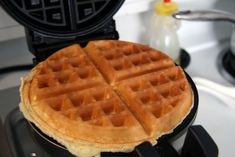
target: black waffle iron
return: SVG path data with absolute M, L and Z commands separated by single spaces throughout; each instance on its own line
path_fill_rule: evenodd
M 36 64 L 44 60 L 54 52 L 62 48 L 75 43 L 85 46 L 90 40 L 107 39 L 118 39 L 119 36 L 114 23 L 113 16 L 123 4 L 124 0 L 0 0 L 2 6 L 12 17 L 25 27 L 26 36 L 29 49 L 35 56 L 34 63 Z M 158 139 L 158 144 L 154 146 L 147 142 L 145 142 L 136 147 L 134 151 L 129 153 L 116 153 L 102 152 L 101 157 L 181 157 L 218 157 L 218 151 L 217 146 L 205 130 L 200 126 L 191 126 L 196 116 L 198 105 L 198 95 L 197 90 L 190 76 L 186 73 L 187 78 L 192 87 L 194 99 L 193 103 L 193 107 L 188 115 L 181 124 L 176 127 L 172 133 L 165 135 Z M 64 147 L 40 131 L 37 127 L 25 120 L 18 108 L 9 114 L 5 122 L 5 128 L 7 140 L 9 145 L 12 157 L 73 157 Z M 175 150 L 170 143 L 180 137 L 187 131 L 187 133 L 183 147 L 180 152 Z
M 39 62 L 45 59 L 50 55 L 57 50 L 74 43 L 78 43 L 85 47 L 87 42 L 91 40 L 102 39 L 118 39 L 118 33 L 115 27 L 115 23 L 113 19 L 113 16 L 118 10 L 124 1 L 125 0 L 0 0 L 1 3 L 4 9 L 15 19 L 26 28 L 25 29 L 29 49 L 35 56 L 35 62 Z

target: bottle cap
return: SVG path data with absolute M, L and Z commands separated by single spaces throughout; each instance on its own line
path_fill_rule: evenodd
M 172 0 L 164 0 L 161 2 L 156 3 L 155 8 L 156 13 L 160 15 L 168 16 L 173 14 L 174 13 L 178 11 L 178 7 L 177 3 L 173 2 L 170 1 Z

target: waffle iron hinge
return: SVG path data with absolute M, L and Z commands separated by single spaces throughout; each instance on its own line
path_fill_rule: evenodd
M 58 50 L 67 46 L 74 44 L 79 44 L 83 47 L 86 46 L 89 41 L 94 40 L 99 40 L 106 39 L 104 40 L 113 39 L 118 39 L 119 35 L 116 29 L 115 21 L 112 19 L 105 25 L 100 29 L 92 33 L 81 36 L 75 36 L 77 35 L 66 37 L 58 37 L 50 36 L 25 28 L 26 37 L 29 51 L 36 57 L 32 60 L 35 65 L 44 60 L 52 54 Z

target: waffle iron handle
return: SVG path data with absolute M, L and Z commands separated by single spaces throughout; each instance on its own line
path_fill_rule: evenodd
M 203 127 L 199 125 L 195 125 L 197 126 L 191 126 L 188 130 L 184 144 L 182 150 L 181 157 L 218 157 L 218 148 L 215 142 L 214 141 Z
M 133 157 L 161 157 L 159 153 L 157 151 L 151 144 L 152 143 L 146 142 L 143 143 L 135 147 L 135 149 L 133 153 Z

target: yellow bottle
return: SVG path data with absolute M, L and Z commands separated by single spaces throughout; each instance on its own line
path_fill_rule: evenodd
M 178 6 L 175 2 L 171 2 L 171 0 L 164 0 L 156 3 L 155 7 L 154 14 L 151 20 L 150 37 L 150 46 L 161 51 L 165 53 L 177 62 L 179 61 L 180 51 L 180 46 L 178 38 L 177 31 L 178 30 L 180 26 L 180 22 L 172 17 L 172 14 L 178 11 Z

